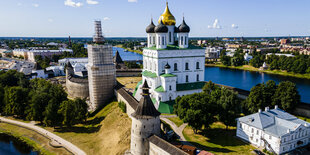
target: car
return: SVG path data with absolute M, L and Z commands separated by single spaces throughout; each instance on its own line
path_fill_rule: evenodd
M 266 155 L 264 153 L 259 150 L 255 149 L 254 152 L 255 153 L 258 155 Z

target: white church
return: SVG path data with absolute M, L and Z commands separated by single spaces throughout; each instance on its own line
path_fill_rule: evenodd
M 147 48 L 144 49 L 143 54 L 143 64 L 142 81 L 147 81 L 150 88 L 151 97 L 157 109 L 162 113 L 172 113 L 174 101 L 178 96 L 182 96 L 201 92 L 204 85 L 205 57 L 205 49 L 198 47 L 189 45 L 189 36 L 190 28 L 183 19 L 182 23 L 177 28 L 175 18 L 170 11 L 167 3 L 166 9 L 159 19 L 157 27 L 155 26 L 152 20 L 150 25 L 146 28 L 147 36 Z M 141 97 L 141 83 L 139 83 L 134 93 L 134 97 L 139 101 Z

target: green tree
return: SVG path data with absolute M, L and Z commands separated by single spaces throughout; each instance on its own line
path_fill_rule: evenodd
M 31 99 L 30 100 L 30 104 L 27 111 L 27 119 L 30 120 L 41 121 L 39 122 L 43 123 L 44 116 L 43 113 L 45 110 L 46 106 L 47 106 L 49 101 L 51 97 L 46 93 L 44 92 L 40 93 L 36 93 L 30 92 L 29 95 Z
M 23 88 L 19 86 L 14 86 L 16 87 L 12 87 L 6 88 L 4 96 L 5 105 L 4 110 L 5 114 L 10 115 L 16 115 L 23 118 L 26 105 L 27 105 L 27 98 L 28 94 L 27 89 Z
M 2 85 L 0 83 L 0 113 L 2 113 L 5 103 L 4 105 L 4 89 Z
M 88 106 L 85 100 L 83 100 L 79 98 L 78 98 L 74 100 L 74 102 L 77 108 L 76 107 L 77 111 L 76 110 L 77 114 L 76 120 L 80 122 L 81 121 L 86 121 L 88 112 Z
M 264 84 L 259 84 L 250 89 L 252 90 L 250 92 L 250 93 L 246 100 L 246 107 L 249 112 L 254 113 L 258 111 L 260 109 L 264 109 L 262 108 L 269 106 L 267 105 L 269 104 L 264 102 L 264 96 L 265 98 L 263 91 L 264 93 Z
M 285 82 L 281 82 L 278 86 L 273 97 L 273 101 L 272 103 L 273 105 L 277 105 L 284 110 L 290 112 L 292 112 L 295 108 L 300 102 L 300 96 L 297 89 L 296 85 L 294 83 L 287 81 L 283 81 Z
M 75 106 L 75 102 L 71 100 L 66 100 L 68 101 L 63 101 L 60 106 L 60 110 L 59 108 L 58 113 L 62 114 L 63 116 L 63 124 L 69 127 L 70 127 L 76 123 L 76 119 L 75 119 L 77 116 L 76 110 L 77 112 L 77 107 Z
M 218 115 L 218 119 L 226 125 L 226 129 L 228 129 L 228 126 L 235 126 L 236 124 L 235 118 L 236 119 L 239 115 L 240 117 L 240 106 L 239 106 L 241 101 L 240 100 L 237 96 L 237 93 L 236 93 L 226 88 L 222 88 L 221 90 L 221 94 L 219 100 L 217 100 L 218 106 L 221 112 Z
M 45 125 L 54 127 L 62 124 L 63 120 L 62 114 L 57 111 L 60 109 L 60 103 L 55 100 L 57 99 L 53 99 L 49 101 L 47 106 L 44 112 L 44 120 L 43 122 Z

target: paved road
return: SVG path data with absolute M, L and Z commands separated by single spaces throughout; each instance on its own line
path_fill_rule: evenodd
M 86 155 L 86 153 L 82 150 L 76 146 L 69 142 L 54 134 L 44 129 L 34 125 L 30 123 L 25 123 L 9 119 L 2 117 L 0 117 L 0 121 L 6 123 L 22 127 L 32 130 L 50 139 L 54 145 L 56 142 L 56 144 L 65 148 L 72 153 L 76 155 Z
M 184 123 L 179 127 L 173 122 L 166 118 L 170 118 L 171 116 L 168 117 L 164 116 L 160 116 L 160 119 L 170 125 L 173 130 L 180 138 L 180 142 L 185 145 L 194 146 L 191 143 L 186 140 L 183 134 L 183 131 L 188 124 L 186 123 Z M 174 117 L 176 117 L 175 115 Z

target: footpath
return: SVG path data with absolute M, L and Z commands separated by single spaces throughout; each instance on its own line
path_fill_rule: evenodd
M 51 140 L 50 144 L 56 147 L 63 147 L 73 154 L 76 155 L 86 155 L 86 153 L 82 150 L 76 146 L 62 138 L 40 127 L 34 125 L 30 123 L 26 123 L 9 119 L 2 117 L 0 117 L 0 122 L 2 122 L 14 125 L 28 129 L 32 130 Z

